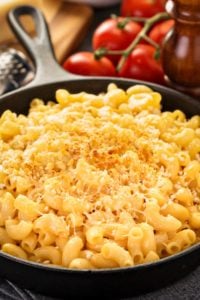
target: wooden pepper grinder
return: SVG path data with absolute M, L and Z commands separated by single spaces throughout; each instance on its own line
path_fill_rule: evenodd
M 200 101 L 200 0 L 168 0 L 166 4 L 166 10 L 175 20 L 175 25 L 173 29 L 166 38 L 163 47 L 162 59 L 163 61 L 163 66 L 168 84 L 176 89 L 194 96 Z

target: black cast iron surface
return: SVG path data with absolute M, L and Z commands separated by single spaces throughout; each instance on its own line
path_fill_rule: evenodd
M 160 289 L 153 292 L 134 297 L 130 298 L 121 298 L 121 300 L 133 300 L 131 299 L 138 300 L 175 300 L 200 300 L 200 286 L 199 282 L 200 276 L 200 266 L 198 269 L 179 281 L 166 287 L 167 288 Z M 0 299 L 5 300 L 57 300 L 60 298 L 54 298 L 34 293 L 28 290 L 19 288 L 18 286 L 9 281 L 0 279 Z M 69 297 L 64 299 L 70 299 Z

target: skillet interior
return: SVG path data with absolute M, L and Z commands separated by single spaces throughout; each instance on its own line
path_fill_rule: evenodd
M 114 297 L 123 297 L 130 296 L 164 286 L 165 285 L 184 276 L 193 269 L 199 265 L 200 259 L 200 245 L 196 245 L 180 253 L 154 263 L 128 268 L 108 270 L 86 270 L 80 271 L 46 266 L 23 261 L 0 252 L 0 262 L 1 266 L 0 271 L 1 276 L 5 277 L 15 282 L 23 287 L 35 290 L 41 293 L 63 297 L 70 296 L 83 298 L 88 297 L 104 296 L 109 298 Z M 114 79 L 87 78 L 85 79 L 80 79 L 56 82 L 23 89 L 5 96 L 0 99 L 0 110 L 1 114 L 5 109 L 10 109 L 17 113 L 27 113 L 30 101 L 36 96 L 45 100 L 52 100 L 57 88 L 66 88 L 71 92 L 75 92 L 86 91 L 92 93 L 97 93 L 105 91 L 109 82 L 114 82 L 120 87 L 125 89 L 134 84 L 144 83 L 137 81 Z M 181 109 L 189 116 L 200 113 L 200 103 L 185 95 L 163 87 L 152 84 L 147 85 L 151 87 L 162 94 L 163 98 L 163 110 L 168 110 Z

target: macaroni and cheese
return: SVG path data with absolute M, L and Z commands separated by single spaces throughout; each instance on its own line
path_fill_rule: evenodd
M 56 90 L 56 103 L 50 100 L 46 105 L 41 99 L 33 99 L 28 115 L 18 115 L 8 110 L 3 113 L 0 120 L 0 250 L 9 254 L 38 263 L 52 264 L 74 269 L 92 269 L 126 267 L 152 262 L 176 253 L 198 242 L 200 235 L 200 116 L 196 115 L 188 120 L 181 110 L 161 112 L 161 95 L 146 86 L 138 85 L 132 86 L 125 91 L 111 83 L 105 93 L 95 95 L 84 92 L 72 94 L 65 90 Z

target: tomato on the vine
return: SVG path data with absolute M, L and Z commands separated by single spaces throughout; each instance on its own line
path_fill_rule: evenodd
M 157 44 L 162 45 L 162 43 L 164 39 L 167 34 L 171 29 L 174 25 L 174 20 L 167 20 L 155 25 L 148 34 L 150 38 L 156 42 Z
M 156 14 L 164 11 L 165 1 L 166 0 L 138 0 L 140 1 L 132 0 L 123 0 L 121 6 L 121 15 L 124 16 L 148 17 L 151 17 Z
M 120 17 L 116 17 L 118 18 L 111 18 L 104 21 L 97 27 L 93 35 L 93 41 L 92 39 L 93 49 L 95 50 L 99 48 L 104 48 L 108 50 L 125 50 L 135 38 L 142 28 L 141 25 L 133 21 Z M 119 59 L 120 55 L 108 55 L 107 57 L 113 61 L 116 64 Z
M 119 71 L 119 76 L 129 78 L 147 81 L 153 82 L 161 84 L 164 84 L 164 74 L 160 61 L 155 58 L 155 54 L 156 50 L 153 46 L 150 45 L 138 44 L 125 61 L 122 67 Z
M 92 76 L 114 76 L 116 75 L 116 71 L 114 66 L 112 62 L 107 58 L 106 57 L 102 57 L 97 59 L 93 53 L 91 52 L 80 52 L 72 55 L 65 61 L 63 65 L 64 69 L 72 73 L 76 74 Z

